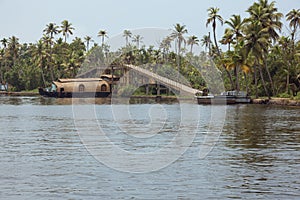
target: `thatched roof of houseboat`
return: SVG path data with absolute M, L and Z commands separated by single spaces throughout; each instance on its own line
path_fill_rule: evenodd
M 58 82 L 64 83 L 69 82 L 93 82 L 102 81 L 102 79 L 100 78 L 74 78 L 72 79 L 58 79 Z
M 80 92 L 80 86 L 81 88 L 82 92 L 90 92 L 103 91 L 102 85 L 103 87 L 105 84 L 105 91 L 109 91 L 110 89 L 110 87 L 108 83 L 100 78 L 81 78 L 77 79 L 60 79 L 57 81 L 53 81 L 53 82 L 56 86 L 58 89 L 59 92 L 60 88 L 63 88 L 65 92 Z

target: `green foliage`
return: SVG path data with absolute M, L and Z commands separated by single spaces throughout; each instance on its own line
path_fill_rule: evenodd
M 40 87 L 45 87 L 58 78 L 70 78 L 97 66 L 133 64 L 168 78 L 199 89 L 207 88 L 207 81 L 214 87 L 215 73 L 222 76 L 226 91 L 234 89 L 247 91 L 250 96 L 267 96 L 290 97 L 290 84 L 297 80 L 297 76 L 300 72 L 300 43 L 296 36 L 300 26 L 300 9 L 294 9 L 285 15 L 291 29 L 291 36 L 280 36 L 284 16 L 276 7 L 276 2 L 268 2 L 268 0 L 257 0 L 247 9 L 248 17 L 242 19 L 240 15 L 234 15 L 226 21 L 219 13 L 219 8 L 209 8 L 206 26 L 211 25 L 213 37 L 213 43 L 210 34 L 204 36 L 201 42 L 208 52 L 201 52 L 198 56 L 193 53 L 193 45 L 199 45 L 199 40 L 197 36 L 185 36 L 188 32 L 186 26 L 176 23 L 171 34 L 162 40 L 159 48 L 141 46 L 143 37 L 139 35 L 133 35 L 129 30 L 125 30 L 123 36 L 127 44 L 115 52 L 111 52 L 104 39 L 108 35 L 104 29 L 99 32 L 102 42 L 101 46 L 95 45 L 91 47 L 92 37 L 86 36 L 83 40 L 77 37 L 72 41 L 68 41 L 68 36 L 73 34 L 75 28 L 65 19 L 59 27 L 54 23 L 49 23 L 43 31 L 44 35 L 37 43 L 21 44 L 16 36 L 1 39 L 0 56 L 0 82 L 9 82 L 11 90 L 19 91 L 24 90 L 30 90 Z M 133 93 L 137 95 L 145 93 L 145 88 L 143 87 L 137 89 L 132 86 L 119 88 L 119 94 L 125 96 Z M 224 23 L 225 31 L 219 44 L 216 37 L 216 28 Z M 208 54 L 220 70 L 216 72 L 209 67 L 211 61 L 206 59 Z M 222 52 L 221 44 L 226 45 L 227 50 Z M 151 87 L 149 93 L 155 93 L 155 88 Z M 201 69 L 193 67 L 201 65 Z M 298 94 L 294 99 L 300 98 Z M 123 72 L 116 74 L 121 76 Z M 131 37 L 133 44 L 129 41 Z

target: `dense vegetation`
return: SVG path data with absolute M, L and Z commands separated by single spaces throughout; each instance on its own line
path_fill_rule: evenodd
M 185 25 L 178 24 L 174 25 L 172 34 L 162 41 L 159 48 L 141 46 L 143 37 L 139 35 L 134 35 L 128 30 L 124 30 L 123 35 L 126 42 L 124 47 L 118 50 L 123 54 L 118 60 L 118 64 L 131 63 L 139 65 L 143 64 L 168 63 L 188 79 L 193 87 L 202 89 L 205 84 L 198 71 L 182 58 L 193 56 L 193 47 L 200 45 L 204 46 L 207 52 L 201 52 L 212 57 L 223 75 L 226 89 L 246 90 L 249 94 L 257 96 L 290 96 L 290 89 L 300 71 L 300 44 L 297 34 L 300 24 L 300 9 L 293 9 L 285 15 L 278 10 L 275 3 L 267 0 L 259 0 L 247 9 L 248 17 L 243 19 L 240 15 L 234 15 L 228 20 L 223 19 L 218 8 L 208 8 L 207 26 L 212 28 L 212 37 L 210 33 L 199 39 L 195 36 L 186 37 L 188 31 Z M 103 56 L 111 52 L 105 42 L 107 35 L 107 30 L 100 30 L 98 34 L 101 41 L 100 46 L 89 36 L 82 38 L 75 37 L 72 42 L 68 41 L 68 37 L 73 34 L 75 28 L 65 19 L 60 26 L 50 22 L 43 31 L 43 36 L 37 43 L 20 43 L 18 38 L 14 36 L 1 39 L 0 58 L 0 80 L 11 85 L 10 89 L 15 91 L 26 90 L 31 90 L 41 86 L 46 86 L 53 80 L 60 78 L 74 77 L 86 58 L 91 56 L 96 49 L 100 49 Z M 281 33 L 284 18 L 287 20 L 290 32 L 286 36 Z M 222 26 L 225 28 L 224 34 L 219 41 L 216 35 L 216 30 Z

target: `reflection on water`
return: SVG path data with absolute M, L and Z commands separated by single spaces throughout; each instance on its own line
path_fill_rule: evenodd
M 93 158 L 87 151 L 81 142 L 74 125 L 72 109 L 72 99 L 58 99 L 34 97 L 0 97 L 0 199 L 150 199 L 299 199 L 300 177 L 299 173 L 300 165 L 300 109 L 296 107 L 290 107 L 255 105 L 233 105 L 227 107 L 227 116 L 223 132 L 218 143 L 210 154 L 204 159 L 198 159 L 199 147 L 203 142 L 206 124 L 209 120 L 210 106 L 190 104 L 192 109 L 200 109 L 203 120 L 193 144 L 178 160 L 162 170 L 144 174 L 133 174 L 116 171 L 107 167 Z M 112 118 L 106 120 L 101 126 L 109 132 L 110 139 L 117 141 L 121 147 L 138 150 L 147 150 L 161 146 L 175 134 L 180 118 L 180 111 L 178 103 L 174 104 L 167 103 L 160 106 L 167 108 L 168 123 L 159 135 L 153 137 L 141 144 L 133 142 L 132 138 L 119 133 Z M 132 129 L 136 134 L 149 124 L 147 109 L 152 107 L 148 104 L 136 104 L 130 106 L 132 113 L 142 117 L 136 121 L 137 126 L 131 127 L 124 119 L 122 126 Z M 96 111 L 104 111 L 108 108 L 110 103 L 103 98 L 96 103 Z M 77 104 L 93 103 L 86 99 L 78 99 Z M 187 126 L 186 131 L 192 131 Z

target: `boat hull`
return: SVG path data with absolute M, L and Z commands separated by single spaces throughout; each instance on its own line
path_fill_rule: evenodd
M 39 94 L 42 96 L 46 97 L 63 98 L 98 98 L 104 98 L 109 97 L 111 93 L 109 92 L 74 92 L 57 92 L 55 91 L 51 92 L 44 90 L 46 89 L 40 88 L 39 89 Z
M 243 92 L 236 93 L 238 92 L 234 91 L 227 91 L 229 92 L 225 92 L 220 95 L 212 96 L 214 95 L 200 96 L 196 96 L 196 97 L 198 104 L 236 104 L 247 103 L 251 103 L 251 98 Z

